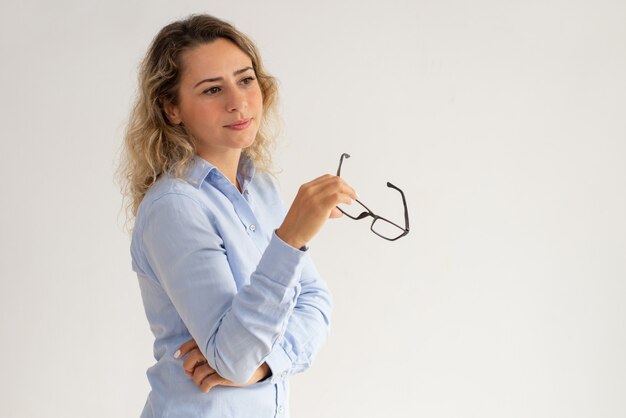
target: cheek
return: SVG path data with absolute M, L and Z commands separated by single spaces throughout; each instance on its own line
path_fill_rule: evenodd
M 259 111 L 262 110 L 263 104 L 263 97 L 260 88 L 258 88 L 251 92 L 251 96 L 250 100 Z
M 217 107 L 215 103 L 205 102 L 200 101 L 195 103 L 187 109 L 188 113 L 187 114 L 194 122 L 198 124 L 202 124 L 211 123 L 215 118 L 214 116 L 218 114 L 216 110 Z

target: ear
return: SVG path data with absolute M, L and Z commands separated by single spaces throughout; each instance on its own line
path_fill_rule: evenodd
M 163 108 L 166 115 L 171 124 L 177 125 L 181 124 L 182 120 L 180 116 L 180 111 L 178 106 L 174 105 L 171 101 L 167 99 L 163 99 Z

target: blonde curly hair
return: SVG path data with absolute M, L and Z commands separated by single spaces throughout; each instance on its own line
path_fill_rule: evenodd
M 243 150 L 244 154 L 251 158 L 260 169 L 268 169 L 271 165 L 271 151 L 275 141 L 273 129 L 277 127 L 276 120 L 278 92 L 276 79 L 265 71 L 257 48 L 247 36 L 228 23 L 209 15 L 193 15 L 185 19 L 174 22 L 161 29 L 154 39 L 139 69 L 139 88 L 135 103 L 130 115 L 124 138 L 123 149 L 117 175 L 122 188 L 128 219 L 131 223 L 137 213 L 139 205 L 148 190 L 164 172 L 168 172 L 177 177 L 183 177 L 185 169 L 196 154 L 196 150 L 193 139 L 183 126 L 170 123 L 163 108 L 166 101 L 176 104 L 182 66 L 181 55 L 186 51 L 221 38 L 231 41 L 250 57 L 262 93 L 263 115 L 256 138 L 251 146 Z

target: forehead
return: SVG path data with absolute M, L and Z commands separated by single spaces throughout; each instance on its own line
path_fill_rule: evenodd
M 225 77 L 231 75 L 235 71 L 244 67 L 252 65 L 250 57 L 231 41 L 223 38 L 219 38 L 211 43 L 202 44 L 184 52 L 181 57 L 183 68 L 183 77 L 204 77 L 202 78 Z

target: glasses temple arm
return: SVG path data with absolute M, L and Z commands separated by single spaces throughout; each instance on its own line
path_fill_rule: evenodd
M 389 182 L 387 182 L 387 187 L 392 188 L 400 192 L 402 198 L 404 209 L 405 229 L 407 231 L 409 231 L 409 224 L 408 209 L 404 193 L 401 189 Z
M 340 162 L 337 171 L 337 176 L 340 177 L 341 170 L 344 158 L 350 158 L 350 155 L 346 153 L 342 153 L 341 157 L 340 158 Z

